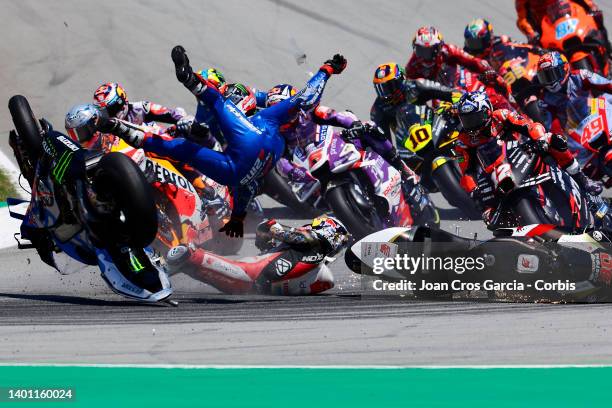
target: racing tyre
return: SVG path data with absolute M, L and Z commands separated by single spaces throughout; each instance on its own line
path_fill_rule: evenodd
M 520 226 L 535 224 L 556 224 L 556 222 L 552 221 L 545 213 L 541 206 L 537 203 L 535 199 L 531 197 L 520 197 L 515 203 L 514 208 L 514 212 Z
M 476 205 L 465 190 L 461 187 L 460 180 L 460 173 L 455 160 L 449 160 L 432 171 L 432 177 L 439 190 L 446 200 L 453 206 L 460 209 L 466 218 L 473 220 L 480 220 L 482 216 Z
M 8 107 L 17 133 L 23 142 L 28 153 L 33 160 L 37 160 L 42 153 L 42 140 L 39 126 L 37 121 L 26 98 L 21 95 L 15 95 L 9 99 Z
M 154 197 L 152 189 L 139 168 L 130 158 L 119 152 L 112 152 L 101 158 L 93 180 L 93 186 L 100 199 L 104 201 L 109 201 L 113 204 L 114 212 L 113 222 L 108 223 L 105 233 L 106 238 L 112 238 L 111 242 L 116 243 L 118 237 L 125 239 L 127 244 L 136 248 L 146 247 L 155 239 L 158 228 L 158 220 Z
M 344 184 L 327 191 L 325 198 L 329 206 L 332 210 L 335 216 L 341 221 L 351 234 L 355 240 L 359 240 L 365 236 L 376 231 L 375 220 L 372 220 L 372 214 L 366 214 L 355 201 L 351 193 L 345 189 L 348 184 Z

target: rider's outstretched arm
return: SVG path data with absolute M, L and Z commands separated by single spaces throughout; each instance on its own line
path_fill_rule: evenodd
M 300 109 L 306 111 L 315 107 L 320 101 L 327 80 L 334 74 L 340 74 L 346 67 L 348 61 L 341 55 L 337 54 L 331 59 L 326 61 L 319 70 L 307 83 L 305 87 L 292 97 L 281 102 L 258 113 L 257 116 L 279 125 L 284 123 L 288 120 Z

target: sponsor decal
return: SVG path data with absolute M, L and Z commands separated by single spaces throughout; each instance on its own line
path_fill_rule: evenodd
M 539 259 L 536 255 L 526 254 L 520 254 L 517 260 L 517 271 L 520 273 L 533 273 L 537 272 L 539 265 Z
M 282 276 L 286 274 L 291 268 L 291 262 L 285 259 L 281 258 L 279 258 L 275 263 L 275 269 L 276 273 L 278 276 Z
M 147 159 L 145 163 L 145 173 L 155 175 L 155 180 L 161 183 L 170 184 L 177 186 L 194 193 L 195 191 L 191 183 L 187 181 L 187 179 L 180 175 L 169 170 L 162 166 L 158 163 L 151 160 Z

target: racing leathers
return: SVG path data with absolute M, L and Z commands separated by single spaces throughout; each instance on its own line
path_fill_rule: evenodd
M 443 43 L 434 60 L 430 61 L 417 57 L 416 53 L 412 54 L 405 67 L 406 77 L 410 79 L 424 78 L 433 80 L 437 79 L 444 65 L 452 65 L 457 64 L 470 69 L 478 73 L 484 73 L 492 69 L 489 63 L 485 60 L 472 56 L 460 48 L 451 44 Z
M 342 72 L 346 64 L 346 60 L 338 55 L 327 61 L 308 82 L 305 87 L 294 96 L 271 107 L 262 110 L 250 118 L 246 117 L 230 100 L 226 100 L 216 87 L 206 79 L 192 71 L 183 47 L 177 46 L 171 51 L 179 81 L 200 100 L 205 102 L 213 112 L 228 143 L 224 152 L 218 152 L 181 138 L 171 140 L 148 133 L 131 131 L 119 122 L 111 124 L 113 133 L 123 137 L 128 143 L 159 155 L 187 163 L 217 182 L 231 187 L 234 205 L 231 219 L 222 230 L 232 236 L 243 236 L 243 222 L 248 204 L 257 194 L 262 179 L 280 158 L 285 148 L 285 141 L 280 132 L 280 126 L 289 121 L 301 109 L 307 111 L 318 104 L 327 81 L 332 74 Z
M 538 59 L 544 52 L 541 48 L 526 44 L 514 42 L 510 37 L 503 35 L 493 37 L 491 47 L 487 49 L 482 57 L 485 58 L 508 85 L 515 100 L 525 114 L 535 121 L 542 122 L 541 114 L 538 109 L 537 101 L 538 87 L 533 84 L 533 78 L 535 78 L 537 69 L 536 66 Z
M 195 121 L 201 124 L 205 124 L 209 130 L 209 137 L 201 142 L 204 147 L 213 148 L 217 141 L 222 146 L 226 145 L 226 140 L 223 134 L 219 123 L 215 115 L 209 105 L 202 100 L 198 99 L 195 117 Z M 265 107 L 265 105 L 267 94 L 266 92 L 251 88 L 255 94 L 258 107 Z
M 558 92 L 554 92 L 544 89 L 540 103 L 544 116 L 544 124 L 547 129 L 551 129 L 556 118 L 559 122 L 561 129 L 565 129 L 567 122 L 567 109 L 569 104 L 577 98 L 588 96 L 593 92 L 597 94 L 603 93 L 612 94 L 612 80 L 603 77 L 587 70 L 575 70 L 569 73 L 568 79 Z
M 184 272 L 196 279 L 213 286 L 224 293 L 235 294 L 255 293 L 260 294 L 291 295 L 303 295 L 320 293 L 333 287 L 333 277 L 328 268 L 319 266 L 327 256 L 331 256 L 341 250 L 348 240 L 348 233 L 337 221 L 329 217 L 316 218 L 312 223 L 296 228 L 283 225 L 273 219 L 264 221 L 257 227 L 255 243 L 262 255 L 245 259 L 231 260 L 201 249 L 193 249 L 182 246 L 171 249 L 168 255 L 168 265 L 171 273 Z
M 182 107 L 170 108 L 154 103 L 147 101 L 136 101 L 138 102 L 128 103 L 127 113 L 123 116 L 118 118 L 139 125 L 151 122 L 157 122 L 169 124 L 175 124 L 183 119 L 193 119 L 191 118 Z
M 533 121 L 513 111 L 499 109 L 492 112 L 491 124 L 476 134 L 469 134 L 465 132 L 461 132 L 458 138 L 458 143 L 455 150 L 460 156 L 459 162 L 461 173 L 461 186 L 480 204 L 478 187 L 473 175 L 477 164 L 476 155 L 477 148 L 491 140 L 491 138 L 497 138 L 509 133 L 521 135 L 527 139 L 527 144 L 533 146 L 535 151 L 548 153 L 564 169 L 577 181 L 580 186 L 588 192 L 597 194 L 601 193 L 601 186 L 595 185 L 583 174 L 578 163 L 568 149 L 567 142 L 562 136 L 546 132 L 542 124 Z M 492 208 L 483 208 L 483 217 L 488 223 Z
M 408 79 L 404 83 L 402 92 L 397 99 L 386 99 L 377 97 L 370 111 L 370 118 L 384 133 L 387 139 L 391 141 L 393 136 L 392 131 L 398 126 L 396 114 L 403 104 L 407 104 L 422 105 L 433 99 L 453 103 L 460 99 L 462 92 L 433 81 L 425 79 Z M 396 142 L 400 143 L 403 141 L 399 140 Z

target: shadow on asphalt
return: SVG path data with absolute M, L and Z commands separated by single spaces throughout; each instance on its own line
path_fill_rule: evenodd
M 26 300 L 76 305 L 99 306 L 129 307 L 136 306 L 154 306 L 161 305 L 166 306 L 165 304 L 155 303 L 148 303 L 126 300 L 117 300 L 117 301 L 80 297 L 76 296 L 56 295 L 34 294 L 18 294 L 0 293 L 0 298 L 4 297 L 5 298 Z

